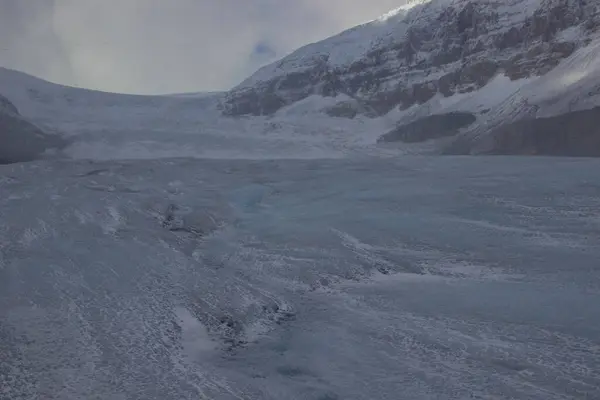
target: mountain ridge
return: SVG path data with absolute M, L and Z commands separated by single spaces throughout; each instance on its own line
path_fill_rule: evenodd
M 375 21 L 347 30 L 336 36 L 303 47 L 281 60 L 262 68 L 231 90 L 222 105 L 224 115 L 268 115 L 285 106 L 314 94 L 330 97 L 341 94 L 350 96 L 370 107 L 380 116 L 398 106 L 405 109 L 414 104 L 423 104 L 439 92 L 446 97 L 480 88 L 501 71 L 512 80 L 546 73 L 584 44 L 589 36 L 597 30 L 600 17 L 600 5 L 587 0 L 513 0 L 507 3 L 490 0 L 430 0 L 417 2 L 397 10 L 385 19 Z M 572 32 L 580 27 L 584 32 Z
M 396 10 L 377 20 L 355 27 L 323 41 L 305 46 L 279 61 L 262 68 L 225 95 L 221 104 L 221 112 L 226 116 L 269 116 L 310 96 L 344 97 L 343 106 L 354 110 L 336 115 L 351 118 L 360 115 L 370 118 L 383 117 L 394 119 L 397 126 L 401 127 L 433 114 L 468 111 L 477 116 L 477 123 L 455 132 L 463 146 L 450 143 L 450 149 L 464 148 L 461 153 L 489 153 L 489 149 L 481 150 L 481 138 L 498 133 L 497 127 L 520 119 L 544 117 L 580 110 L 586 100 L 575 94 L 595 84 L 588 77 L 600 73 L 595 60 L 585 60 L 587 51 L 595 54 L 600 38 L 600 3 L 589 0 L 514 0 L 502 2 L 494 0 L 420 0 Z M 553 88 L 546 82 L 544 92 L 532 88 L 532 82 L 546 76 L 561 80 L 562 86 Z M 579 106 L 561 104 L 560 96 L 578 98 Z M 574 60 L 584 63 L 588 70 L 575 77 L 569 68 L 581 70 Z M 582 108 L 592 108 L 600 104 L 600 100 L 595 99 Z M 460 104 L 466 96 L 473 109 Z M 562 65 L 568 65 L 559 73 L 550 74 Z M 439 151 L 447 152 L 447 139 Z M 503 81 L 510 90 L 498 85 L 496 81 Z

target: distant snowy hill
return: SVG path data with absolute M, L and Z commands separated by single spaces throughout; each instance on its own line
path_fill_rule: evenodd
M 417 0 L 367 24 L 353 28 L 329 39 L 302 48 L 280 61 L 264 67 L 231 91 L 223 101 L 222 110 L 225 115 L 272 115 L 281 109 L 315 95 L 335 99 L 324 112 L 338 116 L 353 117 L 360 114 L 372 117 L 385 116 L 397 125 L 379 141 L 410 136 L 413 141 L 432 139 L 432 133 L 418 128 L 431 126 L 426 121 L 415 127 L 414 122 L 435 115 L 452 120 L 454 112 L 470 112 L 475 117 L 471 123 L 433 134 L 434 138 L 459 135 L 460 140 L 442 141 L 446 151 L 464 153 L 561 153 L 559 148 L 548 149 L 535 140 L 523 148 L 518 143 L 527 142 L 525 131 L 513 132 L 519 125 L 511 125 L 510 133 L 500 127 L 521 119 L 552 117 L 570 112 L 588 110 L 600 105 L 599 91 L 600 59 L 598 52 L 600 29 L 600 3 L 595 0 Z M 579 155 L 584 149 L 571 142 L 568 155 Z M 593 127 L 570 124 L 570 129 L 576 131 Z M 595 155 L 600 155 L 600 139 L 598 139 Z M 548 140 L 559 141 L 556 133 Z
M 354 151 L 363 151 L 360 141 L 365 137 L 362 121 L 348 119 L 334 125 L 330 116 L 318 114 L 313 105 L 304 109 L 300 105 L 283 111 L 278 119 L 262 117 L 244 118 L 224 118 L 217 108 L 222 93 L 193 93 L 155 96 L 131 95 L 95 91 L 53 84 L 17 71 L 0 68 L 0 91 L 20 112 L 22 116 L 44 130 L 64 137 L 69 145 L 60 153 L 64 156 L 77 159 L 106 160 L 151 159 L 180 157 L 220 159 L 277 159 L 338 158 Z

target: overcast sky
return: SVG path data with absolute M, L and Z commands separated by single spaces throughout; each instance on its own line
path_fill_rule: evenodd
M 0 0 L 0 66 L 16 69 L 56 82 L 109 91 L 135 93 L 167 93 L 226 89 L 236 84 L 263 64 L 276 59 L 303 45 L 329 36 L 349 27 L 372 19 L 403 4 L 405 0 Z

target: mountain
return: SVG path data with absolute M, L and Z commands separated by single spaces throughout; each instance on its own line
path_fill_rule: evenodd
M 377 19 L 320 42 L 305 46 L 279 61 L 266 66 L 228 92 L 141 96 L 99 92 L 52 84 L 15 71 L 0 69 L 0 92 L 18 108 L 24 118 L 48 132 L 62 132 L 71 142 L 66 152 L 70 157 L 123 159 L 183 156 L 201 158 L 307 158 L 344 157 L 350 154 L 388 155 L 423 154 L 529 154 L 567 156 L 600 156 L 600 124 L 594 123 L 600 115 L 600 3 L 594 0 L 420 0 L 401 7 Z
M 345 117 L 366 116 L 372 118 L 385 116 L 394 119 L 396 127 L 380 138 L 380 143 L 410 137 L 409 143 L 450 136 L 440 141 L 440 150 L 449 153 L 512 153 L 571 155 L 600 155 L 600 138 L 600 133 L 593 126 L 565 123 L 567 130 L 549 134 L 550 147 L 544 144 L 545 136 L 531 137 L 538 127 L 537 123 L 516 123 L 542 118 L 539 127 L 547 125 L 548 119 L 572 112 L 584 112 L 586 121 L 598 113 L 600 86 L 597 79 L 600 73 L 600 3 L 594 0 L 416 0 L 376 20 L 349 30 L 329 39 L 303 47 L 279 61 L 264 67 L 229 92 L 221 104 L 222 114 L 229 116 L 254 115 L 273 115 L 281 109 L 315 95 L 339 100 L 323 111 L 330 115 Z M 473 114 L 465 126 L 453 124 L 456 112 Z M 434 125 L 440 128 L 440 121 L 447 120 L 452 128 L 431 131 L 431 116 L 435 119 Z M 578 132 L 583 128 L 592 130 L 577 137 L 570 139 L 573 132 Z M 591 154 L 588 145 L 591 141 L 597 147 Z M 564 153 L 560 146 L 566 139 Z

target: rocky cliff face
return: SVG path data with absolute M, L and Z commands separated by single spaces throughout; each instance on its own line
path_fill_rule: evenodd
M 307 46 L 276 63 L 265 67 L 229 93 L 222 105 L 224 115 L 268 115 L 287 105 L 314 94 L 325 96 L 347 95 L 355 99 L 372 115 L 383 115 L 396 108 L 404 109 L 427 102 L 438 94 L 444 97 L 475 91 L 485 86 L 492 78 L 501 73 L 513 80 L 546 74 L 588 41 L 600 28 L 600 1 L 591 0 L 421 0 L 404 7 L 379 20 L 355 28 L 323 42 Z

